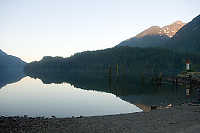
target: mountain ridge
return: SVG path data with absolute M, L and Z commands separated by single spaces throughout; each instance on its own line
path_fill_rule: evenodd
M 156 47 L 164 45 L 166 41 L 170 40 L 175 34 L 178 30 L 179 30 L 186 24 L 179 20 L 174 22 L 173 23 L 162 27 L 156 26 L 152 26 L 149 28 L 141 32 L 135 36 L 131 38 L 121 42 L 116 46 L 123 46 L 140 47 Z
M 2 50 L 0 48 L 0 89 L 4 86 L 8 84 L 16 82 L 20 80 L 25 76 L 24 73 L 24 68 L 26 64 L 26 62 L 25 62 L 19 58 L 15 56 L 11 55 L 9 55 Z
M 198 15 L 198 16 L 192 19 L 192 21 L 191 21 L 182 27 L 172 38 L 166 45 L 165 47 L 172 49 L 174 49 L 181 52 L 199 52 L 200 48 L 200 15 Z
M 9 55 L 2 50 L 0 48 L 0 67 L 2 68 L 6 68 L 6 69 L 15 67 L 16 68 L 20 68 L 25 66 L 26 62 L 25 62 L 18 57 L 11 55 Z
M 7 55 L 5 52 L 0 49 L 0 55 Z

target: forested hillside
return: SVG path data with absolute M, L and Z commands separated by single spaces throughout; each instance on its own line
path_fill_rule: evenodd
M 161 73 L 164 75 L 175 75 L 181 71 L 185 70 L 185 60 L 190 59 L 192 63 L 193 69 L 198 70 L 200 69 L 200 56 L 196 54 L 191 54 L 189 55 L 181 53 L 177 53 L 166 49 L 154 48 L 143 48 L 121 47 L 115 47 L 117 48 L 104 49 L 106 50 L 89 51 L 78 53 L 68 58 L 56 57 L 45 57 L 40 61 L 32 62 L 26 65 L 25 70 L 26 74 L 33 77 L 44 76 L 52 76 L 52 78 L 58 76 L 74 78 L 91 78 L 100 79 L 110 75 L 113 77 L 119 76 L 120 77 L 128 77 L 126 78 L 137 77 L 143 75 L 157 75 Z

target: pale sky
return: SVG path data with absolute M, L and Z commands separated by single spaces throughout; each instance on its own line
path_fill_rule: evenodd
M 153 25 L 162 26 L 172 23 L 177 20 L 180 20 L 184 22 L 189 22 L 195 17 L 200 14 L 200 0 L 0 0 L 0 49 L 9 54 L 19 57 L 25 61 L 30 62 L 35 60 L 39 60 L 44 56 L 60 56 L 67 57 L 81 51 L 103 49 L 115 46 L 122 41 L 136 35 L 136 34 Z

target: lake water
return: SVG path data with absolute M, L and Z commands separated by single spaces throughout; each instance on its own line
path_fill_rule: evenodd
M 67 83 L 59 84 L 53 84 L 55 83 L 47 84 L 43 84 L 41 80 L 28 77 L 25 77 L 19 81 L 15 83 L 8 84 L 0 89 L 0 115 L 7 116 L 21 116 L 26 115 L 35 117 L 40 116 L 50 117 L 52 116 L 61 117 L 84 116 L 93 116 L 117 114 L 126 113 L 138 112 L 143 111 L 134 105 L 121 99 L 115 95 L 111 93 L 101 92 L 90 90 L 84 90 L 73 86 Z
M 42 75 L 41 80 L 22 75 L 13 75 L 15 76 L 5 75 L 1 77 L 0 84 L 0 116 L 22 116 L 26 115 L 34 117 L 41 117 L 39 116 L 49 117 L 53 116 L 60 117 L 96 116 L 117 114 L 138 112 L 143 111 L 148 111 L 152 105 L 161 106 L 166 106 L 170 104 L 174 105 L 179 104 L 191 102 L 196 99 L 200 102 L 200 94 L 196 95 L 195 89 L 187 89 L 183 87 L 177 87 L 169 85 L 158 86 L 154 86 L 150 84 L 142 84 L 136 79 L 132 79 L 129 81 L 121 79 L 116 81 L 108 82 L 106 78 L 101 80 L 89 79 L 73 79 L 63 78 L 62 75 L 56 77 L 56 76 L 51 77 Z

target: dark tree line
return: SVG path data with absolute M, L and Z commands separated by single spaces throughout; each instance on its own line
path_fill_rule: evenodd
M 128 78 L 126 79 L 138 77 L 142 75 L 157 75 L 161 73 L 167 76 L 172 76 L 177 74 L 185 69 L 185 63 L 186 59 L 190 59 L 192 63 L 192 68 L 198 71 L 200 68 L 200 55 L 196 54 L 179 53 L 174 51 L 158 48 L 143 48 L 121 47 L 114 47 L 116 48 L 111 48 L 103 50 L 91 51 L 87 51 L 79 53 L 67 58 L 59 57 L 51 57 L 49 56 L 43 57 L 43 59 L 39 61 L 35 61 L 30 63 L 25 66 L 25 73 L 30 76 L 35 77 L 43 76 L 54 77 L 59 76 L 63 78 L 69 77 L 73 79 L 100 79 L 111 76 L 113 79 L 117 76 L 121 78 Z M 110 76 L 109 71 L 113 72 Z

